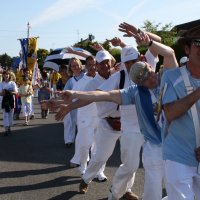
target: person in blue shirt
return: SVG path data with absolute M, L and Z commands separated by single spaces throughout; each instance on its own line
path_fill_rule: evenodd
M 182 34 L 177 43 L 183 48 L 188 59 L 187 63 L 183 66 L 166 72 L 163 77 L 161 86 L 163 90 L 162 104 L 166 120 L 166 125 L 163 134 L 164 141 L 163 144 L 163 157 L 165 161 L 166 182 L 166 186 L 169 200 L 189 200 L 200 199 L 200 173 L 199 169 L 200 153 L 200 132 L 199 128 L 200 116 L 200 100 L 199 102 L 200 94 L 200 26 L 190 29 Z
M 144 62 L 137 62 L 132 65 L 129 75 L 131 80 L 136 83 L 136 85 L 132 85 L 125 89 L 108 91 L 109 92 L 101 91 L 84 92 L 76 91 L 66 91 L 62 93 L 63 98 L 75 98 L 84 100 L 92 102 L 95 101 L 112 101 L 118 104 L 122 105 L 135 104 L 138 117 L 138 121 L 140 126 L 141 132 L 144 136 L 145 140 L 143 155 L 143 163 L 145 170 L 145 180 L 143 200 L 150 200 L 148 199 L 160 200 L 162 197 L 162 182 L 164 174 L 163 167 L 162 151 L 161 128 L 161 120 L 158 120 L 159 113 L 158 110 L 158 100 L 159 96 L 160 88 L 159 89 L 160 81 L 159 83 L 160 76 L 156 74 L 152 68 L 148 63 Z M 178 65 L 175 57 L 173 49 L 155 41 L 151 41 L 148 36 L 145 34 L 139 39 L 144 40 L 144 44 L 149 45 L 156 50 L 159 54 L 164 56 L 164 63 L 165 68 L 175 67 Z M 66 113 L 70 111 L 70 105 L 66 105 L 66 109 L 62 108 L 56 115 L 56 119 L 62 118 Z M 113 197 L 108 199 L 117 199 L 114 195 Z M 131 33 L 127 26 L 127 32 Z

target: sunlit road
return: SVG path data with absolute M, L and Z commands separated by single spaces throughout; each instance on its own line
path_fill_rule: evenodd
M 41 119 L 39 106 L 35 98 L 35 119 L 31 121 L 30 126 L 24 126 L 24 120 L 21 115 L 21 120 L 15 120 L 11 135 L 4 137 L 3 134 L 4 129 L 1 125 L 0 130 L 0 200 L 67 200 L 75 200 L 81 199 L 90 200 L 102 200 L 106 199 L 111 182 L 112 177 L 120 163 L 119 141 L 112 156 L 108 161 L 105 173 L 109 179 L 107 182 L 101 183 L 94 181 L 90 184 L 89 190 L 87 194 L 83 195 L 78 193 L 78 188 L 80 180 L 80 175 L 77 168 L 69 168 L 69 161 L 74 153 L 74 146 L 68 150 L 64 145 L 63 136 L 63 124 L 54 120 L 54 114 L 50 114 L 49 119 Z M 136 182 L 133 189 L 140 197 L 143 189 L 143 169 L 141 168 L 137 171 Z M 0 116 L 2 126 L 2 112 Z

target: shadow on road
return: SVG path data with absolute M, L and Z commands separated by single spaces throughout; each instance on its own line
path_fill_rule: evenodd
M 42 169 L 30 170 L 16 171 L 12 171 L 4 172 L 0 173 L 0 178 L 14 178 L 12 177 L 19 178 L 29 176 L 35 175 L 48 174 L 52 173 L 59 172 L 66 170 L 66 166 L 57 166 L 55 167 L 48 168 Z
M 13 186 L 1 187 L 0 190 L 0 194 L 14 193 L 19 192 L 31 191 L 41 189 L 53 188 L 57 187 L 70 185 L 77 184 L 80 182 L 80 177 L 76 177 L 65 176 L 61 177 L 60 177 L 53 180 L 42 182 L 35 184 L 31 185 L 17 186 Z M 68 180 L 71 179 L 75 179 L 73 178 L 77 178 L 77 180 Z

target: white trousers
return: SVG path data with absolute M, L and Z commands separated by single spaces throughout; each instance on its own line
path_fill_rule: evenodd
M 31 115 L 31 103 L 26 102 L 22 102 L 23 115 L 26 117 Z
M 68 143 L 74 143 L 76 131 L 76 111 L 74 112 L 72 111 L 66 115 L 64 119 L 64 140 L 65 144 Z
M 106 121 L 105 119 L 101 119 L 99 122 L 96 133 L 96 150 L 94 154 L 92 154 L 92 156 L 88 166 L 84 175 L 83 174 L 83 179 L 87 184 L 91 182 L 93 180 L 100 170 L 106 163 L 109 158 L 112 154 L 115 147 L 116 142 L 120 136 L 120 131 L 113 131 Z
M 96 128 L 97 127 L 90 126 L 86 126 L 86 127 L 78 125 L 78 130 L 75 141 L 75 153 L 73 157 L 70 162 L 73 163 L 77 162 L 78 159 L 79 161 L 80 162 L 75 164 L 80 164 L 80 166 L 81 172 L 85 172 L 85 171 L 87 167 L 87 163 L 89 160 L 89 153 L 92 146 L 94 140 L 94 136 Z
M 11 109 L 10 112 L 6 112 L 5 109 L 1 109 L 3 110 L 3 126 L 6 127 L 14 125 L 13 124 L 13 119 L 14 109 Z
M 31 115 L 34 115 L 34 96 L 32 95 L 31 108 Z
M 126 192 L 131 192 L 131 189 L 134 183 L 135 177 L 135 173 L 139 166 L 140 158 L 140 151 L 142 146 L 144 142 L 144 137 L 140 132 L 137 116 L 136 109 L 134 105 L 122 105 L 124 106 L 120 106 L 121 118 L 121 136 L 120 140 L 121 156 L 121 160 L 122 164 L 120 165 L 115 174 L 112 181 L 112 185 L 111 189 L 113 196 L 117 199 L 121 198 Z
M 162 185 L 164 178 L 164 162 L 162 156 L 162 146 L 153 144 L 148 141 L 144 143 L 143 148 L 143 157 L 142 155 L 144 169 L 145 171 L 143 200 L 161 200 L 162 198 Z M 172 200 L 176 200 L 178 199 L 174 199 Z
M 129 191 L 130 192 L 134 182 L 135 178 L 135 173 L 137 170 L 139 166 L 140 158 L 140 151 L 142 146 L 144 142 L 144 138 L 142 134 L 138 133 L 122 133 L 121 136 L 120 140 L 121 152 L 121 160 L 122 164 L 120 166 L 117 170 L 113 178 L 112 183 L 112 188 L 111 188 L 113 196 L 117 199 L 121 198 L 125 193 Z
M 166 187 L 168 195 L 168 200 L 194 200 L 194 196 L 195 196 L 195 200 L 200 200 L 200 174 L 197 173 L 197 168 L 195 167 L 188 166 L 174 161 L 168 160 L 166 160 L 164 164 L 165 165 L 166 183 Z

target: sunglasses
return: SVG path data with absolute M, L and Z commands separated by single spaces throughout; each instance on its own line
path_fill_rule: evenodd
M 193 40 L 192 42 L 192 46 L 193 45 L 197 47 L 200 47 L 200 40 Z

